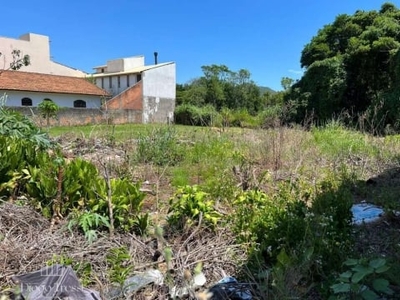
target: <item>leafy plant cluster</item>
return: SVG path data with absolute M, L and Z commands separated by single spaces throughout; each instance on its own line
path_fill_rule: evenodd
M 211 105 L 202 106 L 202 107 L 192 104 L 183 104 L 176 107 L 174 114 L 176 123 L 178 124 L 196 126 L 215 126 L 224 128 L 227 127 L 256 128 L 274 127 L 278 124 L 278 120 L 281 118 L 282 110 L 280 106 L 276 105 L 272 106 L 268 106 L 263 110 L 255 114 L 250 114 L 248 110 L 244 108 L 234 109 L 230 109 L 225 107 L 218 111 Z
M 215 209 L 215 203 L 212 199 L 209 194 L 203 191 L 198 186 L 187 186 L 179 188 L 169 202 L 170 206 L 169 209 L 169 213 L 167 221 L 169 225 L 179 230 L 190 227 L 194 225 L 199 225 L 208 226 L 212 228 L 215 228 L 218 222 L 222 220 L 222 215 Z
M 33 124 L 33 122 L 25 116 L 6 107 L 5 106 L 7 95 L 0 96 L 0 136 L 6 136 L 13 137 L 30 141 L 37 146 L 41 148 L 48 148 L 51 146 L 51 142 L 48 137 L 47 133 L 43 132 Z
M 335 283 L 331 287 L 333 294 L 329 299 L 360 299 L 371 300 L 382 299 L 389 296 L 394 295 L 394 291 L 390 287 L 389 281 L 385 278 L 385 274 L 390 268 L 387 261 L 383 258 L 370 259 L 372 260 L 362 259 L 348 259 L 343 264 L 349 269 L 339 275 Z
M 136 158 L 139 162 L 144 163 L 152 163 L 159 166 L 173 165 L 181 161 L 183 157 L 183 153 L 184 149 L 179 145 L 175 129 L 171 126 L 165 127 L 156 128 L 146 133 L 141 133 L 137 141 L 137 147 Z
M 131 230 L 144 235 L 149 224 L 148 214 L 141 214 L 141 208 L 145 194 L 140 191 L 139 183 L 133 183 L 125 178 L 119 179 L 112 179 L 101 176 L 96 166 L 89 162 L 78 158 L 68 161 L 64 159 L 60 150 L 55 146 L 50 150 L 42 147 L 51 144 L 48 139 L 30 140 L 31 130 L 21 131 L 14 129 L 17 133 L 12 136 L 0 135 L 0 195 L 16 197 L 21 194 L 28 194 L 31 203 L 47 217 L 58 218 L 71 217 L 70 229 L 77 225 L 86 235 L 89 241 L 93 241 L 96 236 L 96 231 L 105 228 L 110 229 L 111 220 L 115 228 L 127 231 Z M 7 121 L 10 115 L 20 119 L 23 125 L 26 120 L 14 112 L 4 111 L 6 116 L 0 121 Z M 39 132 L 31 123 L 26 122 L 34 132 Z
M 271 195 L 257 189 L 246 191 L 238 195 L 234 202 L 235 212 L 232 216 L 232 222 L 234 230 L 238 235 L 239 242 L 250 244 L 250 264 L 259 268 L 260 264 L 274 267 L 276 272 L 280 268 L 287 269 L 294 266 L 307 266 L 301 271 L 301 279 L 305 280 L 327 278 L 330 272 L 336 268 L 349 253 L 351 245 L 351 196 L 348 188 L 333 178 L 329 178 L 313 185 L 305 181 L 283 182 L 277 187 L 276 191 Z

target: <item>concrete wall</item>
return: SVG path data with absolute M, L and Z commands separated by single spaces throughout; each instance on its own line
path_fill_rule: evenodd
M 145 60 L 144 56 L 133 56 L 135 57 L 124 58 L 124 71 L 127 71 L 131 69 L 145 65 Z
M 175 108 L 176 90 L 176 66 L 174 62 L 170 64 L 158 67 L 143 72 L 143 123 L 168 123 L 173 120 L 173 116 Z
M 4 37 L 0 37 L 0 51 L 3 55 L 0 58 L 0 69 L 8 69 L 13 59 L 11 53 L 14 50 L 20 50 L 22 55 L 30 55 L 31 66 L 23 67 L 22 70 L 28 72 L 34 72 L 58 75 L 82 77 L 86 75 L 85 72 L 51 61 L 50 54 L 50 50 L 49 37 L 47 36 L 30 33 L 23 35 L 18 39 Z
M 47 93 L 30 92 L 18 91 L 0 91 L 0 95 L 7 94 L 6 106 L 21 106 L 21 102 L 22 98 L 30 98 L 32 101 L 32 106 L 35 107 L 46 98 L 50 99 L 54 102 L 61 107 L 68 107 L 73 108 L 73 102 L 76 100 L 82 100 L 86 102 L 86 108 L 100 108 L 102 103 L 102 100 L 100 96 L 82 95 L 59 94 Z M 80 110 L 84 110 L 85 108 L 80 108 Z
M 121 110 L 105 111 L 98 109 L 89 109 L 67 108 L 59 110 L 57 119 L 51 119 L 51 126 L 67 126 L 103 124 L 116 124 L 137 123 L 141 123 L 142 115 L 140 111 L 130 110 Z M 46 126 L 46 121 L 40 115 L 36 107 L 12 107 L 12 109 L 20 112 L 32 119 L 38 126 Z
M 124 58 L 111 60 L 107 61 L 107 66 L 104 71 L 105 73 L 122 72 L 127 71 L 134 68 L 142 66 L 144 66 L 144 56 L 133 56 L 135 57 Z

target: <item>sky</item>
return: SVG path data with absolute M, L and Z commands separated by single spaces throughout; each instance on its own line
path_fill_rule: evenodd
M 93 67 L 105 64 L 108 60 L 139 55 L 144 55 L 146 64 L 154 64 L 154 52 L 158 52 L 158 63 L 175 61 L 177 70 L 177 83 L 187 83 L 191 80 L 202 76 L 201 65 L 225 65 L 232 71 L 243 69 L 250 71 L 252 79 L 256 84 L 278 90 L 282 89 L 280 83 L 282 77 L 300 78 L 303 71 L 300 66 L 300 58 L 302 49 L 323 26 L 333 22 L 338 14 L 352 14 L 357 10 L 379 10 L 383 2 L 391 2 L 400 8 L 400 0 L 385 1 L 369 0 L 364 1 L 358 0 L 249 0 L 245 1 L 231 0 L 172 0 L 168 1 L 156 0 L 114 0 L 110 1 L 98 0 L 71 0 L 67 1 L 53 0 L 21 0 L 13 2 L 7 1 L 1 4 L 2 23 L 0 30 L 0 36 L 14 38 L 26 33 L 35 33 L 49 36 L 52 60 L 91 73 Z

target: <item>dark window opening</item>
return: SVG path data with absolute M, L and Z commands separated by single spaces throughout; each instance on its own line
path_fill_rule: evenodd
M 118 88 L 120 88 L 120 84 L 121 86 L 120 81 L 120 76 L 118 76 L 117 79 Z
M 112 77 L 109 77 L 109 88 L 112 88 Z
M 104 88 L 104 79 L 102 76 L 101 81 L 101 88 Z
M 102 68 L 101 71 L 101 73 L 104 73 L 104 68 Z
M 75 108 L 86 108 L 86 102 L 82 100 L 75 100 L 73 104 Z
M 137 82 L 141 81 L 142 78 L 141 74 L 137 74 Z
M 22 106 L 32 106 L 32 99 L 25 97 L 26 98 L 22 98 L 21 103 Z
M 128 74 L 127 76 L 127 87 L 131 86 L 130 85 L 130 79 Z

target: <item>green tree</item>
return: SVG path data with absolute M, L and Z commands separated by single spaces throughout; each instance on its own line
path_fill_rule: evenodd
M 19 50 L 14 49 L 11 53 L 12 57 L 13 57 L 12 61 L 9 66 L 9 67 L 4 70 L 19 70 L 24 66 L 29 66 L 30 64 L 30 56 L 28 55 L 22 55 L 21 51 Z M 0 51 L 0 57 L 3 55 Z M 0 70 L 0 74 L 3 71 L 3 70 Z
M 244 109 L 251 113 L 255 113 L 263 108 L 263 99 L 258 87 L 251 79 L 251 75 L 249 71 L 245 69 L 241 69 L 237 72 L 230 70 L 226 65 L 214 65 L 202 66 L 203 76 L 193 80 L 186 84 L 182 85 L 177 85 L 177 105 L 189 104 L 201 107 L 207 105 L 211 105 L 219 111 L 224 108 L 235 109 Z
M 301 119 L 311 112 L 320 120 L 325 120 L 344 110 L 352 111 L 356 114 L 361 114 L 380 101 L 381 95 L 392 89 L 395 83 L 395 73 L 396 63 L 395 58 L 400 48 L 400 11 L 393 4 L 384 3 L 379 11 L 357 11 L 352 15 L 343 14 L 336 17 L 333 23 L 323 26 L 304 48 L 301 54 L 301 66 L 306 69 L 303 77 L 291 87 L 291 92 L 285 96 L 285 101 L 301 101 L 305 103 L 305 109 L 298 111 L 297 119 Z
M 44 99 L 38 106 L 39 111 L 44 119 L 46 119 L 47 128 L 51 127 L 50 126 L 50 119 L 52 118 L 56 118 L 57 116 L 58 110 L 59 112 L 60 107 L 50 99 Z

